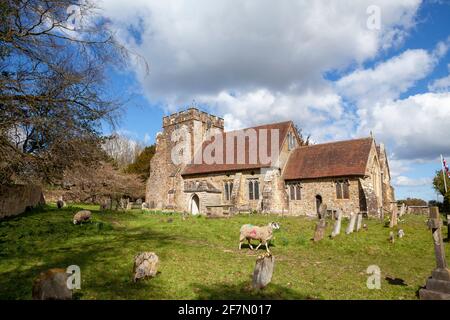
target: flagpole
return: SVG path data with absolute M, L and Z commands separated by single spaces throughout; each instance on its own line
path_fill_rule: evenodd
M 446 176 L 444 166 L 444 162 L 442 154 L 441 153 L 441 158 L 442 172 L 444 181 L 445 191 L 445 195 L 448 191 L 447 192 Z

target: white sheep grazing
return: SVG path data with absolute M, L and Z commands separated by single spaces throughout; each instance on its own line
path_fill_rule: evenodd
M 89 220 L 91 217 L 91 212 L 87 210 L 82 210 L 75 214 L 73 220 L 73 224 L 75 224 L 75 225 Z
M 257 251 L 263 243 L 266 247 L 267 252 L 270 252 L 268 248 L 268 242 L 273 236 L 273 231 L 280 228 L 279 224 L 275 222 L 272 222 L 267 225 L 262 227 L 249 224 L 243 225 L 240 230 L 240 237 L 239 250 L 241 250 L 241 245 L 246 238 L 252 251 L 253 247 L 251 244 L 250 240 L 259 240 L 260 242 L 256 249 Z

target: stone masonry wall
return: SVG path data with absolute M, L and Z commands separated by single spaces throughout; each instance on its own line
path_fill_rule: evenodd
M 18 215 L 24 212 L 29 207 L 34 207 L 40 204 L 45 204 L 45 202 L 42 191 L 41 187 L 30 185 L 12 185 L 8 186 L 4 185 L 0 185 L 0 219 L 10 216 Z
M 359 187 L 359 183 L 357 179 L 349 179 L 349 187 L 350 199 L 336 199 L 336 188 L 334 179 L 311 179 L 313 180 L 302 181 L 301 200 L 289 200 L 289 215 L 305 215 L 315 217 L 317 216 L 316 201 L 316 196 L 319 195 L 322 197 L 322 203 L 326 204 L 329 209 L 342 209 L 344 216 L 349 216 L 351 211 L 356 213 L 360 211 Z

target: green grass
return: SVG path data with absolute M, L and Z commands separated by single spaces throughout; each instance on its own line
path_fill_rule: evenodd
M 52 206 L 30 212 L 14 218 L 0 221 L 0 299 L 30 299 L 32 282 L 39 273 L 50 268 L 78 265 L 81 269 L 82 285 L 76 296 L 81 299 L 248 299 L 252 298 L 271 299 L 417 299 L 416 292 L 425 282 L 434 267 L 434 254 L 431 236 L 426 226 L 424 216 L 405 216 L 399 227 L 404 229 L 406 236 L 392 244 L 388 242 L 389 229 L 376 220 L 368 220 L 369 230 L 349 235 L 342 234 L 333 240 L 326 238 L 318 243 L 312 243 L 315 221 L 301 217 L 287 217 L 252 215 L 237 216 L 230 219 L 207 219 L 203 217 L 190 217 L 184 222 L 179 214 L 147 213 L 136 211 L 124 213 L 116 212 L 101 213 L 93 206 L 80 205 L 59 210 Z M 281 222 L 281 229 L 276 232 L 271 248 L 276 260 L 275 270 L 271 284 L 264 291 L 256 292 L 250 291 L 251 277 L 257 254 L 244 246 L 242 251 L 238 250 L 239 228 L 244 223 L 265 224 L 271 221 Z M 155 251 L 160 258 L 160 272 L 156 278 L 136 283 L 131 282 L 134 255 L 142 251 Z M 369 290 L 366 286 L 367 277 L 366 270 L 369 265 L 377 265 L 382 269 L 381 290 Z M 74 226 L 71 218 L 81 207 L 93 210 L 92 223 Z M 348 221 L 344 219 L 342 228 L 344 232 Z M 326 233 L 331 234 L 331 222 Z

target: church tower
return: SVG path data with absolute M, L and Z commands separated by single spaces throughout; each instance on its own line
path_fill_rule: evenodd
M 199 110 L 195 107 L 191 107 L 186 110 L 163 117 L 163 131 L 157 134 L 156 141 L 156 151 L 150 165 L 150 176 L 147 182 L 146 193 L 146 200 L 150 208 L 159 209 L 172 209 L 181 208 L 180 202 L 184 201 L 183 192 L 183 182 L 181 177 L 181 173 L 186 164 L 184 163 L 174 163 L 173 153 L 177 153 L 177 144 L 179 147 L 179 141 L 173 141 L 174 139 L 189 139 L 183 141 L 190 141 L 190 148 L 187 149 L 189 153 L 188 158 L 192 160 L 202 141 L 213 132 L 224 131 L 224 119 Z

